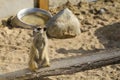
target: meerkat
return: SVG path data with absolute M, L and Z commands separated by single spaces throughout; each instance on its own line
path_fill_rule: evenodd
M 30 55 L 29 66 L 30 70 L 35 71 L 40 67 L 38 66 L 45 67 L 49 67 L 50 65 L 48 54 L 48 41 L 46 33 L 46 27 L 43 27 L 45 28 L 38 26 L 40 27 L 35 28 L 33 31 L 33 37 L 34 35 L 33 42 L 31 48 Z

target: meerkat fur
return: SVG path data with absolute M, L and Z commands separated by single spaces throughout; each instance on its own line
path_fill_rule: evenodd
M 30 55 L 29 66 L 30 70 L 35 71 L 39 68 L 39 66 L 43 67 L 47 67 L 51 65 L 50 64 L 48 54 L 48 40 L 46 34 L 46 28 L 45 27 L 43 28 L 42 26 L 42 29 L 39 25 L 39 27 L 34 29 L 33 31 L 33 35 L 34 37 L 33 42 L 31 48 Z

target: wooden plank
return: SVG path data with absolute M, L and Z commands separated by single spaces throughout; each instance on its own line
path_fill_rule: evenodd
M 60 59 L 54 60 L 51 61 L 51 66 L 49 67 L 39 69 L 36 73 L 30 72 L 31 71 L 27 68 L 22 70 L 20 70 L 13 72 L 0 75 L 0 80 L 14 80 L 12 79 L 18 80 L 29 79 L 37 77 L 41 77 L 57 75 L 65 74 L 69 74 L 85 70 L 92 69 L 103 66 L 110 64 L 119 62 L 120 64 L 120 50 L 104 50 L 106 51 L 101 51 L 96 53 L 92 53 L 81 56 L 72 57 L 64 59 Z
M 39 8 L 47 10 L 49 10 L 49 0 L 39 0 Z

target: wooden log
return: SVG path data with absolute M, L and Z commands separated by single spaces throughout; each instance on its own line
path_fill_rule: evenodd
M 115 50 L 109 51 L 111 50 L 104 50 L 106 51 L 101 51 L 96 53 L 92 53 L 81 56 L 72 57 L 64 59 L 60 59 L 52 60 L 51 62 L 51 66 L 49 67 L 39 69 L 37 72 L 30 72 L 30 70 L 28 68 L 21 70 L 13 72 L 0 75 L 0 80 L 15 80 L 13 79 L 18 80 L 30 79 L 32 78 L 39 77 L 52 76 L 64 74 L 72 74 L 76 72 L 92 69 L 107 65 L 115 63 L 120 63 L 120 50 Z

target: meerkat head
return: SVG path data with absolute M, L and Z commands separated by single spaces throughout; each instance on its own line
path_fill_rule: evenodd
M 43 34 L 46 33 L 46 27 L 37 26 L 37 27 L 33 29 L 33 35 L 39 34 Z

